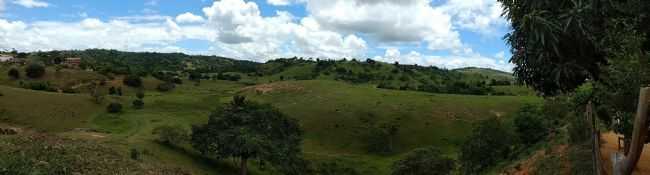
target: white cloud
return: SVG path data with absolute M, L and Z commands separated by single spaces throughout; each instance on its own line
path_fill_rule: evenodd
M 281 6 L 285 6 L 290 4 L 291 3 L 290 0 L 267 0 L 267 3 L 272 5 Z
M 34 22 L 12 21 L 0 18 L 0 48 L 19 48 L 27 51 L 61 49 L 104 48 L 137 51 L 184 52 L 176 43 L 188 39 L 205 40 L 211 43 L 208 50 L 200 54 L 214 54 L 256 61 L 263 61 L 280 57 L 318 57 L 322 58 L 365 57 L 369 46 L 366 39 L 377 42 L 380 47 L 387 46 L 385 54 L 374 58 L 386 62 L 398 62 L 406 64 L 433 65 L 448 68 L 456 68 L 470 66 L 487 67 L 511 72 L 513 66 L 506 61 L 505 52 L 491 53 L 486 56 L 476 53 L 462 41 L 458 30 L 464 29 L 476 32 L 493 31 L 506 23 L 499 16 L 501 7 L 493 0 L 450 0 L 433 7 L 430 0 L 267 0 L 267 3 L 276 5 L 305 3 L 308 13 L 306 17 L 298 18 L 286 11 L 277 11 L 275 15 L 263 16 L 257 4 L 251 1 L 237 0 L 219 0 L 204 8 L 202 14 L 185 13 L 169 16 L 145 12 L 140 15 L 117 17 L 107 20 L 88 18 L 86 13 L 79 14 L 84 20 L 73 22 L 62 22 L 46 21 Z M 416 51 L 399 50 L 404 43 L 420 48 L 448 51 L 449 56 L 440 56 L 426 55 Z M 0 10 L 4 1 L 0 0 Z
M 195 15 L 189 12 L 187 12 L 182 14 L 181 14 L 177 16 L 175 20 L 179 23 L 199 23 L 204 21 L 204 18 L 200 16 Z
M 412 51 L 405 55 L 402 55 L 398 49 L 394 48 L 388 48 L 385 52 L 384 56 L 376 56 L 374 59 L 390 63 L 398 61 L 401 64 L 415 64 L 428 66 L 430 65 L 449 69 L 453 69 L 467 67 L 477 67 L 490 68 L 504 71 L 508 72 L 512 72 L 514 65 L 507 62 L 500 58 L 496 57 L 492 58 L 483 56 L 479 54 L 461 55 L 439 56 L 427 55 L 423 55 L 416 51 Z
M 360 0 L 356 1 L 344 0 L 312 0 L 307 2 L 307 9 L 312 17 L 325 28 L 346 33 L 363 33 L 379 40 L 379 42 L 408 43 L 416 43 L 425 42 L 430 50 L 458 50 L 464 46 L 461 42 L 459 33 L 453 30 L 452 22 L 452 18 L 441 9 L 432 7 L 429 0 Z
M 303 3 L 309 0 L 267 0 L 266 2 L 271 5 L 278 6 L 285 6 L 292 5 L 298 3 Z
M 463 29 L 467 29 L 471 31 L 486 35 L 494 35 L 496 30 L 507 27 L 507 22 L 502 16 L 501 18 L 502 8 L 501 3 L 496 2 L 496 0 L 450 0 L 438 8 L 442 10 L 446 13 L 452 15 L 453 19 L 453 24 Z
M 62 22 L 43 22 L 25 23 L 21 21 L 8 21 L 0 18 L 0 48 L 18 48 L 23 51 L 76 49 L 103 48 L 136 51 L 167 51 L 178 50 L 174 43 L 183 39 L 208 38 L 213 37 L 215 34 L 202 28 L 191 26 L 180 27 L 172 21 L 168 20 L 163 23 L 132 23 L 120 20 L 102 21 L 98 19 L 88 18 L 81 21 L 68 23 Z
M 33 8 L 48 7 L 49 5 L 49 3 L 43 1 L 35 0 L 16 0 L 12 2 L 15 4 L 17 4 L 27 8 Z
M 359 56 L 365 53 L 366 46 L 366 42 L 362 39 L 353 34 L 343 35 L 333 31 L 325 30 L 312 18 L 308 17 L 301 19 L 299 24 L 294 22 L 294 16 L 288 12 L 278 11 L 275 16 L 269 17 L 262 17 L 259 9 L 256 3 L 252 2 L 246 2 L 242 0 L 224 0 L 214 2 L 212 6 L 202 9 L 207 17 L 207 26 L 214 29 L 218 32 L 218 37 L 219 43 L 215 44 L 219 46 L 221 52 L 225 52 L 237 57 L 250 59 L 260 61 L 264 61 L 271 58 L 297 55 L 301 56 L 338 58 L 345 57 Z

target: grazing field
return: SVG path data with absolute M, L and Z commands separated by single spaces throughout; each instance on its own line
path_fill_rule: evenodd
M 413 149 L 432 145 L 438 147 L 447 155 L 457 157 L 458 146 L 470 132 L 473 122 L 491 116 L 508 117 L 523 104 L 540 102 L 539 98 L 528 96 L 484 96 L 437 94 L 421 92 L 378 89 L 371 85 L 353 85 L 341 82 L 325 80 L 287 81 L 249 86 L 236 82 L 228 81 L 204 80 L 198 86 L 188 81 L 170 92 L 158 92 L 152 89 L 156 83 L 154 79 L 145 78 L 146 94 L 144 98 L 145 108 L 140 110 L 133 109 L 130 104 L 135 98 L 131 90 L 125 89 L 128 93 L 122 96 L 108 96 L 102 105 L 94 104 L 88 94 L 67 94 L 36 91 L 0 86 L 0 90 L 5 94 L 0 101 L 3 122 L 56 133 L 63 136 L 77 138 L 88 138 L 88 133 L 78 132 L 73 128 L 90 128 L 94 133 L 92 138 L 103 140 L 125 154 L 131 149 L 144 150 L 150 154 L 143 160 L 164 164 L 170 164 L 196 174 L 230 174 L 236 172 L 236 166 L 230 161 L 211 162 L 203 160 L 187 145 L 177 148 L 171 148 L 157 143 L 152 132 L 153 128 L 164 125 L 177 125 L 189 130 L 192 124 L 205 123 L 210 112 L 217 110 L 235 95 L 244 95 L 253 100 L 272 104 L 291 117 L 297 119 L 305 132 L 303 149 L 307 158 L 314 161 L 335 161 L 355 167 L 361 174 L 389 174 L 391 164 L 405 153 Z M 359 138 L 362 116 L 377 121 L 393 121 L 399 124 L 399 131 L 394 144 L 394 152 L 389 154 L 371 154 L 364 148 L 365 142 Z M 123 103 L 124 111 L 118 114 L 108 114 L 104 108 L 110 101 Z M 252 174 L 264 174 L 264 172 L 256 169 L 253 164 Z M 103 88 L 111 87 L 110 83 Z
M 390 164 L 402 154 L 418 147 L 433 145 L 441 149 L 450 156 L 456 156 L 457 147 L 470 132 L 473 122 L 491 116 L 507 117 L 526 103 L 536 103 L 540 101 L 536 97 L 455 95 L 378 89 L 373 86 L 365 85 L 354 85 L 333 81 L 288 81 L 261 85 L 245 88 L 242 93 L 253 99 L 273 104 L 291 116 L 298 119 L 306 131 L 304 146 L 307 156 L 322 159 L 336 158 L 356 163 L 355 167 L 363 167 L 363 174 L 389 174 Z M 397 121 L 401 127 L 395 143 L 395 153 L 390 155 L 378 155 L 368 154 L 364 147 L 364 143 L 358 136 L 361 116 L 368 116 L 378 121 Z

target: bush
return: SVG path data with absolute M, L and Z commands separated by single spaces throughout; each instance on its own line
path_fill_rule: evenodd
M 462 144 L 459 159 L 461 169 L 464 174 L 479 174 L 494 165 L 510 156 L 512 148 L 511 146 L 514 143 L 513 136 L 508 128 L 496 117 L 493 117 L 479 122 L 472 132 L 468 139 Z
M 448 175 L 455 167 L 455 161 L 450 158 L 442 156 L 442 152 L 438 149 L 434 147 L 430 147 L 426 148 L 420 148 L 415 150 L 411 152 L 402 159 L 394 163 L 392 169 L 392 175 Z
M 175 126 L 163 125 L 165 126 L 160 126 L 153 129 L 153 134 L 158 136 L 157 141 L 166 145 L 171 146 L 180 146 L 186 143 L 189 139 L 189 137 L 186 130 L 183 128 L 179 126 Z
M 44 66 L 40 64 L 33 63 L 29 65 L 25 68 L 26 76 L 28 76 L 30 78 L 38 78 L 42 77 L 45 73 L 45 66 Z
M 137 99 L 132 102 L 134 108 L 137 109 L 142 109 L 144 107 L 144 103 L 143 100 L 139 99 Z
M 8 76 L 12 78 L 13 79 L 18 79 L 20 78 L 20 74 L 19 70 L 15 68 L 11 68 L 8 72 Z
M 167 92 L 173 90 L 175 88 L 175 84 L 171 82 L 166 82 L 162 83 L 157 86 L 157 90 L 163 92 Z
M 122 110 L 122 105 L 119 103 L 118 103 L 112 102 L 114 103 L 110 103 L 107 107 L 107 112 L 110 113 L 120 113 Z
M 142 85 L 142 80 L 139 76 L 135 75 L 128 75 L 123 79 L 123 83 L 128 86 L 133 87 L 141 87 Z
M 519 138 L 522 143 L 527 145 L 534 144 L 545 138 L 548 134 L 549 129 L 548 128 L 543 115 L 538 107 L 533 105 L 525 105 L 517 112 L 514 118 L 514 122 L 515 130 Z

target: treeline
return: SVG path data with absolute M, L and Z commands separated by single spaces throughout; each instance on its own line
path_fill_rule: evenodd
M 495 91 L 491 86 L 506 85 L 511 85 L 514 80 L 510 78 L 498 78 L 476 74 L 471 74 L 460 71 L 444 69 L 433 66 L 406 65 L 396 62 L 391 64 L 368 59 L 362 61 L 355 59 L 327 60 L 323 59 L 283 58 L 272 60 L 265 63 L 259 63 L 214 56 L 195 56 L 178 53 L 127 52 L 99 49 L 90 49 L 81 51 L 53 51 L 28 53 L 28 59 L 48 65 L 59 65 L 65 63 L 65 59 L 74 57 L 81 58 L 79 68 L 93 71 L 110 76 L 115 74 L 124 75 L 151 76 L 167 82 L 181 82 L 180 77 L 189 77 L 190 80 L 215 79 L 238 81 L 243 78 L 241 74 L 255 79 L 262 77 L 269 78 L 273 81 L 296 80 L 311 80 L 320 79 L 342 81 L 357 84 L 374 84 L 379 88 L 388 89 L 422 91 L 436 93 L 469 94 L 474 95 L 507 95 Z
M 55 65 L 63 63 L 66 58 L 76 57 L 81 58 L 80 68 L 93 70 L 103 73 L 126 74 L 135 74 L 143 76 L 165 71 L 170 72 L 201 72 L 205 73 L 212 72 L 254 72 L 259 63 L 249 61 L 237 60 L 223 57 L 213 56 L 204 56 L 188 55 L 180 53 L 131 52 L 126 52 L 114 50 L 96 49 L 90 49 L 86 50 L 60 51 L 36 52 L 30 53 L 28 57 L 33 60 L 49 65 Z
M 496 95 L 506 95 L 497 93 L 491 86 L 504 85 L 511 85 L 514 80 L 501 78 L 497 79 L 484 76 L 469 75 L 465 73 L 452 70 L 443 69 L 433 66 L 405 65 L 396 62 L 392 64 L 377 61 L 370 59 L 363 61 L 355 59 L 347 60 L 349 59 L 336 60 L 306 59 L 293 57 L 295 58 L 285 58 L 273 60 L 259 66 L 256 72 L 258 76 L 276 76 L 280 81 L 289 79 L 298 80 L 330 79 L 358 84 L 376 84 L 378 88 L 389 89 L 423 91 L 435 93 L 443 93 L 485 95 L 491 94 Z

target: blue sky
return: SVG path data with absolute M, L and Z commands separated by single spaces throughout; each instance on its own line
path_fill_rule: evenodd
M 101 48 L 136 51 L 179 52 L 191 54 L 216 55 L 263 62 L 273 58 L 293 56 L 336 59 L 345 58 L 370 58 L 388 62 L 397 61 L 404 64 L 431 65 L 448 68 L 454 68 L 471 66 L 492 68 L 509 71 L 513 68 L 508 62 L 509 50 L 502 38 L 508 31 L 508 22 L 500 16 L 501 5 L 493 0 L 275 0 L 147 0 L 101 1 L 73 0 L 0 0 L 0 49 L 17 49 L 22 51 Z

